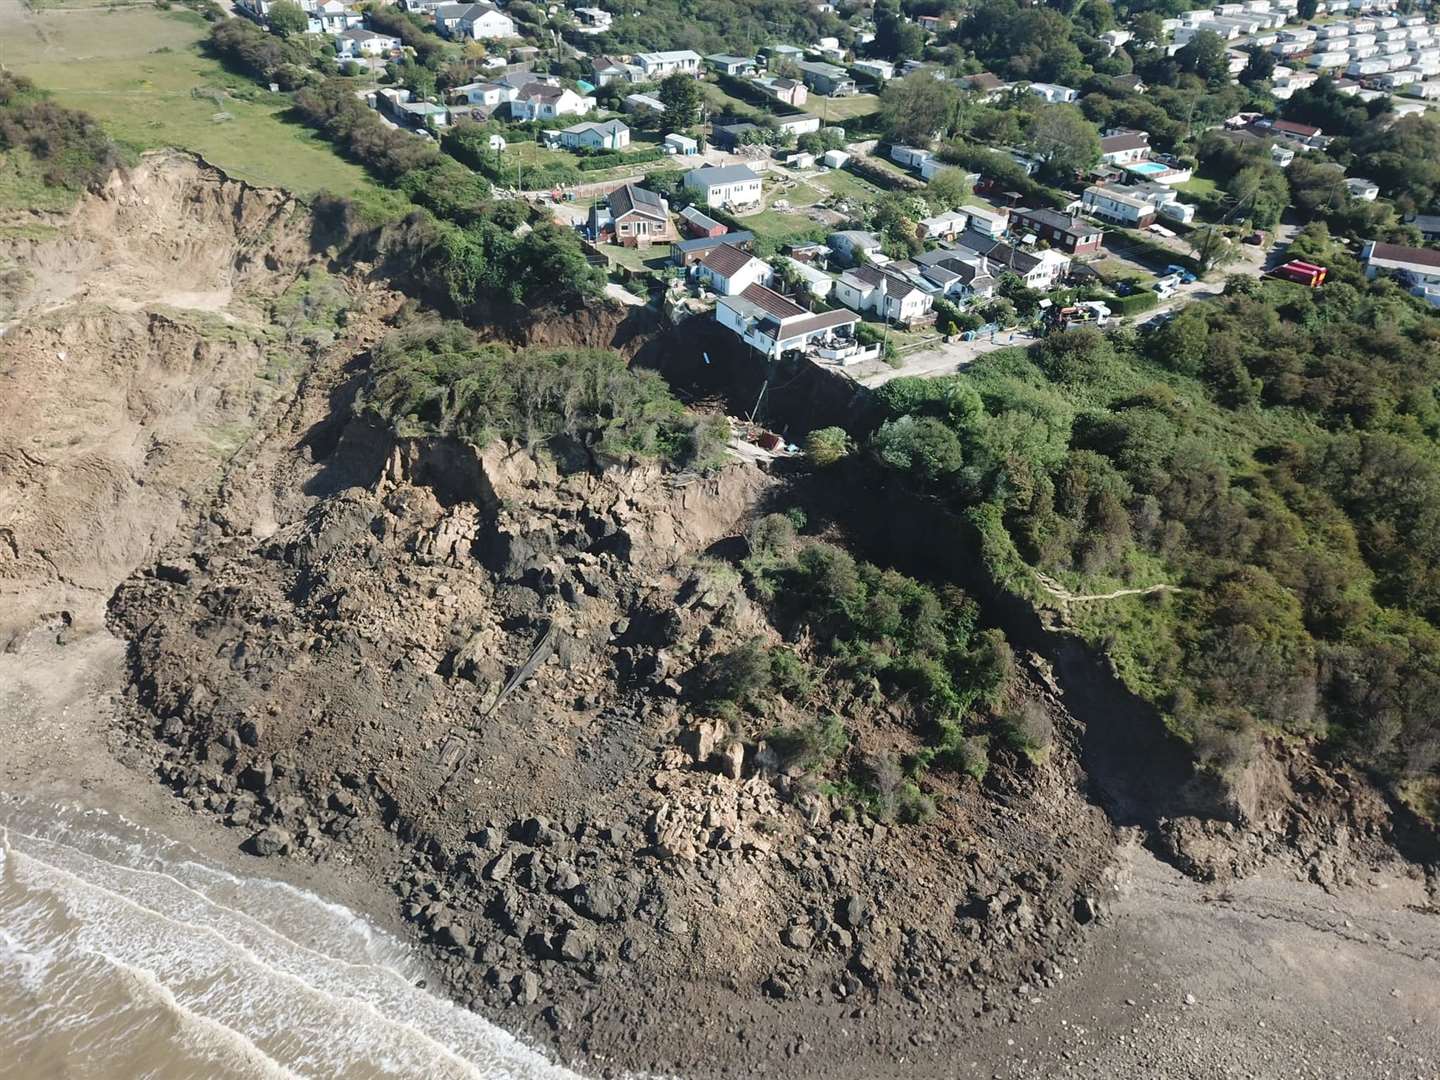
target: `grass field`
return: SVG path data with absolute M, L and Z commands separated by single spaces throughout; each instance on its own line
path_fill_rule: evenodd
M 809 113 L 820 116 L 825 121 L 843 120 L 876 112 L 879 106 L 879 97 L 873 94 L 858 94 L 849 97 L 831 98 L 816 95 L 811 97 L 803 107 Z
M 281 116 L 290 104 L 287 96 L 273 95 L 201 54 L 197 47 L 208 25 L 195 13 L 141 8 L 77 10 L 66 0 L 65 10 L 28 11 L 18 0 L 0 0 L 0 62 L 32 79 L 60 103 L 85 110 L 101 121 L 116 140 L 137 151 L 172 145 L 197 152 L 232 175 L 260 185 L 279 186 L 304 195 L 324 188 L 346 194 L 370 183 L 362 169 L 338 156 L 326 143 Z

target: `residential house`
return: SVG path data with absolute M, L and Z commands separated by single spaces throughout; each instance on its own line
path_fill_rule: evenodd
M 697 208 L 692 206 L 682 210 L 679 215 L 686 231 L 692 237 L 721 237 L 728 231 L 728 226 L 710 217 Z
M 935 250 L 922 253 L 915 258 L 921 274 L 949 297 L 962 300 L 975 298 L 987 299 L 993 296 L 997 283 L 998 271 L 991 266 L 987 258 L 972 249 L 947 246 Z
M 655 193 L 631 183 L 626 183 L 610 192 L 603 204 L 598 202 L 591 208 L 590 221 L 591 234 L 598 241 L 609 237 L 616 243 L 629 247 L 644 247 L 654 243 L 673 242 L 677 236 L 666 199 Z
M 451 103 L 462 103 L 477 106 L 495 107 L 506 102 L 513 101 L 518 94 L 518 90 L 505 84 L 490 82 L 477 82 L 454 87 L 447 93 Z
M 920 240 L 941 240 L 950 238 L 960 234 L 965 230 L 969 220 L 968 215 L 961 211 L 953 210 L 919 220 L 917 231 Z
M 916 17 L 915 21 L 921 28 L 931 32 L 937 32 L 941 30 L 952 28 L 955 24 L 954 16 L 940 15 L 921 15 Z
M 442 3 L 434 9 L 435 26 L 444 35 L 454 39 L 493 40 L 517 36 L 514 21 L 490 3 Z
M 1371 241 L 1365 244 L 1361 256 L 1367 278 L 1374 278 L 1382 274 L 1393 277 L 1417 296 L 1440 308 L 1440 251 Z
M 804 105 L 808 97 L 808 90 L 803 82 L 787 78 L 763 76 L 754 79 L 753 84 L 768 96 L 781 103 L 793 106 Z
M 858 91 L 855 81 L 845 69 L 827 63 L 803 62 L 797 65 L 806 85 L 818 94 L 834 97 L 855 95 Z
M 340 0 L 326 0 L 322 3 L 313 3 L 302 5 L 308 16 L 308 32 L 335 36 L 347 30 L 361 27 L 365 18 L 362 13 L 351 8 Z
M 568 115 L 582 116 L 590 112 L 595 106 L 595 98 L 582 96 L 567 88 L 532 82 L 522 87 L 510 104 L 512 118 L 523 121 L 551 119 Z
M 627 82 L 636 83 L 645 81 L 645 76 L 638 66 L 605 56 L 597 56 L 592 59 L 590 67 L 591 79 L 595 86 L 602 87 L 615 82 Z
M 748 252 L 727 243 L 722 243 L 709 250 L 691 266 L 691 273 L 698 281 L 708 285 L 717 294 L 725 296 L 737 295 L 752 285 L 770 285 L 774 279 L 774 271 L 768 264 Z
M 782 44 L 777 44 L 760 49 L 760 55 L 767 61 L 767 66 L 777 61 L 788 61 L 801 62 L 804 58 L 805 53 L 803 49 L 793 46 Z
M 804 281 L 807 291 L 817 299 L 824 299 L 830 295 L 835 285 L 835 279 L 830 275 L 808 263 L 789 256 L 782 256 L 781 261 L 797 276 Z
M 894 64 L 888 61 L 879 59 L 856 60 L 850 67 L 883 83 L 894 78 L 895 74 Z
M 687 173 L 684 180 L 686 188 L 697 193 L 707 206 L 734 209 L 757 207 L 762 203 L 762 179 L 746 165 L 742 165 L 706 166 Z
M 635 56 L 634 60 L 647 81 L 657 81 L 677 72 L 697 76 L 701 73 L 701 57 L 692 50 L 673 50 L 660 52 L 642 53 Z
M 652 95 L 641 93 L 633 93 L 625 96 L 623 104 L 626 112 L 633 113 L 648 113 L 657 115 L 665 113 L 665 106 L 662 100 Z
M 703 58 L 706 66 L 720 74 L 735 77 L 747 77 L 758 73 L 758 63 L 754 57 L 744 57 L 725 54 L 712 54 Z
M 1131 228 L 1141 228 L 1153 222 L 1158 213 L 1158 209 L 1153 202 L 1125 186 L 1112 184 L 1100 184 L 1086 188 L 1082 194 L 1082 204 L 1086 212 L 1103 220 Z
M 354 29 L 344 31 L 336 36 L 336 45 L 337 55 L 342 58 L 367 57 L 376 57 L 388 55 L 399 49 L 402 44 L 398 38 L 363 29 Z
M 981 96 L 983 100 L 989 101 L 997 98 L 1007 89 L 1008 84 L 992 73 L 988 72 L 983 72 L 978 74 L 961 77 L 959 81 L 964 88 Z
M 1041 82 L 1033 82 L 1026 85 L 1029 92 L 1036 94 L 1049 103 L 1072 103 L 1078 99 L 1080 93 L 1075 89 L 1057 84 Z
M 876 233 L 860 230 L 842 230 L 830 234 L 827 238 L 827 246 L 844 261 L 852 265 L 860 261 L 862 257 L 869 257 L 881 251 L 882 244 Z
M 992 239 L 999 239 L 1007 230 L 1009 219 L 1009 211 L 1005 209 L 995 209 L 968 204 L 959 208 L 969 218 L 969 228 Z
M 885 267 L 870 265 L 862 265 L 845 271 L 836 282 L 833 295 L 840 302 L 858 312 L 873 312 L 881 319 L 906 325 L 913 325 L 925 319 L 933 309 L 933 296 L 908 278 Z
M 621 121 L 613 119 L 601 122 L 583 122 L 564 129 L 558 134 L 561 147 L 573 150 L 581 149 L 607 151 L 622 150 L 630 144 L 630 129 Z
M 1413 214 L 1405 216 L 1405 223 L 1414 227 L 1420 232 L 1423 239 L 1427 242 L 1440 241 L 1440 214 Z
M 1346 179 L 1345 184 L 1352 198 L 1362 201 L 1371 202 L 1376 200 L 1380 192 L 1379 185 L 1368 179 L 1356 177 Z
M 863 347 L 853 337 L 859 318 L 851 312 L 839 310 L 813 314 L 772 290 L 758 284 L 750 286 L 737 295 L 718 299 L 715 315 L 716 320 L 766 357 L 777 358 L 788 352 L 797 352 L 817 358 L 843 364 L 879 356 L 880 346 Z
M 699 236 L 675 242 L 671 250 L 671 261 L 680 266 L 688 267 L 701 259 L 712 249 L 722 244 L 727 244 L 747 251 L 753 246 L 754 236 L 750 231 L 735 231 L 716 236 Z
M 1149 136 L 1146 132 L 1124 130 L 1111 132 L 1103 136 L 1100 141 L 1100 161 L 1105 164 L 1121 166 L 1146 160 L 1150 155 Z
M 1253 132 L 1262 136 L 1276 137 L 1293 146 L 1303 149 L 1324 149 L 1330 141 L 1319 127 L 1283 120 L 1257 121 L 1250 128 Z
M 1120 75 L 1111 77 L 1110 82 L 1113 87 L 1124 92 L 1139 94 L 1143 95 L 1148 88 L 1141 77 L 1137 75 L 1130 74 L 1128 75 Z
M 826 151 L 821 157 L 821 162 L 826 168 L 837 169 L 842 168 L 850 158 L 850 154 L 842 150 L 835 149 Z
M 817 132 L 821 129 L 821 119 L 817 116 L 803 113 L 789 116 L 774 117 L 774 129 L 778 132 L 797 136 Z
M 663 142 L 666 153 L 670 153 L 679 156 L 693 156 L 699 154 L 699 144 L 697 139 L 678 133 L 670 133 L 665 135 Z
M 610 29 L 613 21 L 612 13 L 600 8 L 587 6 L 574 8 L 573 13 L 581 33 L 598 34 Z
M 1047 208 L 1030 209 L 1018 208 L 1011 211 L 1010 226 L 1013 231 L 1029 231 L 1040 241 L 1077 257 L 1093 255 L 1101 249 L 1103 238 L 1103 230 L 1080 219 L 1063 214 Z
M 905 167 L 918 169 L 924 162 L 933 156 L 930 150 L 926 149 L 901 145 L 892 145 L 889 156 L 891 160 Z
M 1053 248 L 1032 253 L 1020 250 L 1005 242 L 999 242 L 978 251 L 988 259 L 991 267 L 1003 273 L 1014 273 L 1029 288 L 1045 291 L 1058 287 L 1069 274 L 1072 263 L 1068 255 Z
M 710 142 L 722 150 L 733 151 L 741 146 L 770 142 L 770 133 L 768 129 L 749 121 L 718 121 L 711 126 Z

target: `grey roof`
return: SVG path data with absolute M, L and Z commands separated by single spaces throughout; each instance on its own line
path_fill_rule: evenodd
M 726 54 L 713 54 L 705 56 L 705 59 L 716 63 L 729 65 L 740 64 L 755 64 L 755 58 L 750 56 L 741 56 Z
M 611 192 L 608 197 L 608 205 L 612 216 L 618 218 L 633 211 L 659 218 L 665 217 L 666 211 L 664 202 L 658 194 L 628 182 Z
M 696 207 L 691 206 L 683 209 L 680 215 L 683 219 L 703 229 L 709 229 L 717 227 L 723 227 L 723 223 L 719 222 L 705 214 Z
M 1012 211 L 1012 216 L 1017 216 L 1025 220 L 1034 221 L 1055 230 L 1077 236 L 1085 236 L 1103 232 L 1098 226 L 1093 226 L 1079 218 L 1069 216 L 1047 208 L 1030 209 L 1022 208 Z
M 708 185 L 728 184 L 760 179 L 758 175 L 745 164 L 721 166 L 709 166 L 694 170 L 686 178 L 694 177 Z
M 724 234 L 717 237 L 702 237 L 676 242 L 671 250 L 687 253 L 706 250 L 712 247 L 724 244 L 737 245 L 753 242 L 754 236 L 752 232 L 746 231 L 737 231 Z

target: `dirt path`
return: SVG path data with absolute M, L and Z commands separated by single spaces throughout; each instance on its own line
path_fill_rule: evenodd
M 1076 594 L 1048 575 L 1035 570 L 1034 575 L 1043 587 L 1064 604 L 1095 601 L 1105 601 L 1130 596 L 1140 596 L 1166 592 L 1180 592 L 1180 587 L 1172 584 L 1160 583 L 1138 588 L 1124 588 L 1101 594 Z

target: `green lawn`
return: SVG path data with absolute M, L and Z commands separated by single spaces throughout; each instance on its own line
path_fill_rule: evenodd
M 326 142 L 281 117 L 290 104 L 287 95 L 273 94 L 201 54 L 197 46 L 209 25 L 194 13 L 138 7 L 94 12 L 27 10 L 16 0 L 0 0 L 0 61 L 32 79 L 62 104 L 82 109 L 99 119 L 116 140 L 138 151 L 172 145 L 194 151 L 232 175 L 254 183 L 309 194 L 324 188 L 346 194 L 371 184 L 362 169 L 338 156 Z
M 880 194 L 880 189 L 870 182 L 852 173 L 836 168 L 811 178 L 808 183 L 821 188 L 832 194 L 853 200 L 866 201 L 874 198 Z
M 671 249 L 670 244 L 656 244 L 644 249 L 627 247 L 614 244 L 600 244 L 597 248 L 618 263 L 634 271 L 641 271 L 649 269 L 661 269 L 668 265 Z
M 1175 186 L 1177 190 L 1194 196 L 1198 199 L 1208 196 L 1218 190 L 1218 183 L 1213 179 L 1197 174 L 1192 175 L 1191 179 Z
M 850 97 L 830 98 L 812 94 L 803 107 L 805 111 L 821 117 L 823 121 L 834 121 L 848 119 L 877 112 L 879 105 L 879 97 L 873 94 L 859 94 Z

